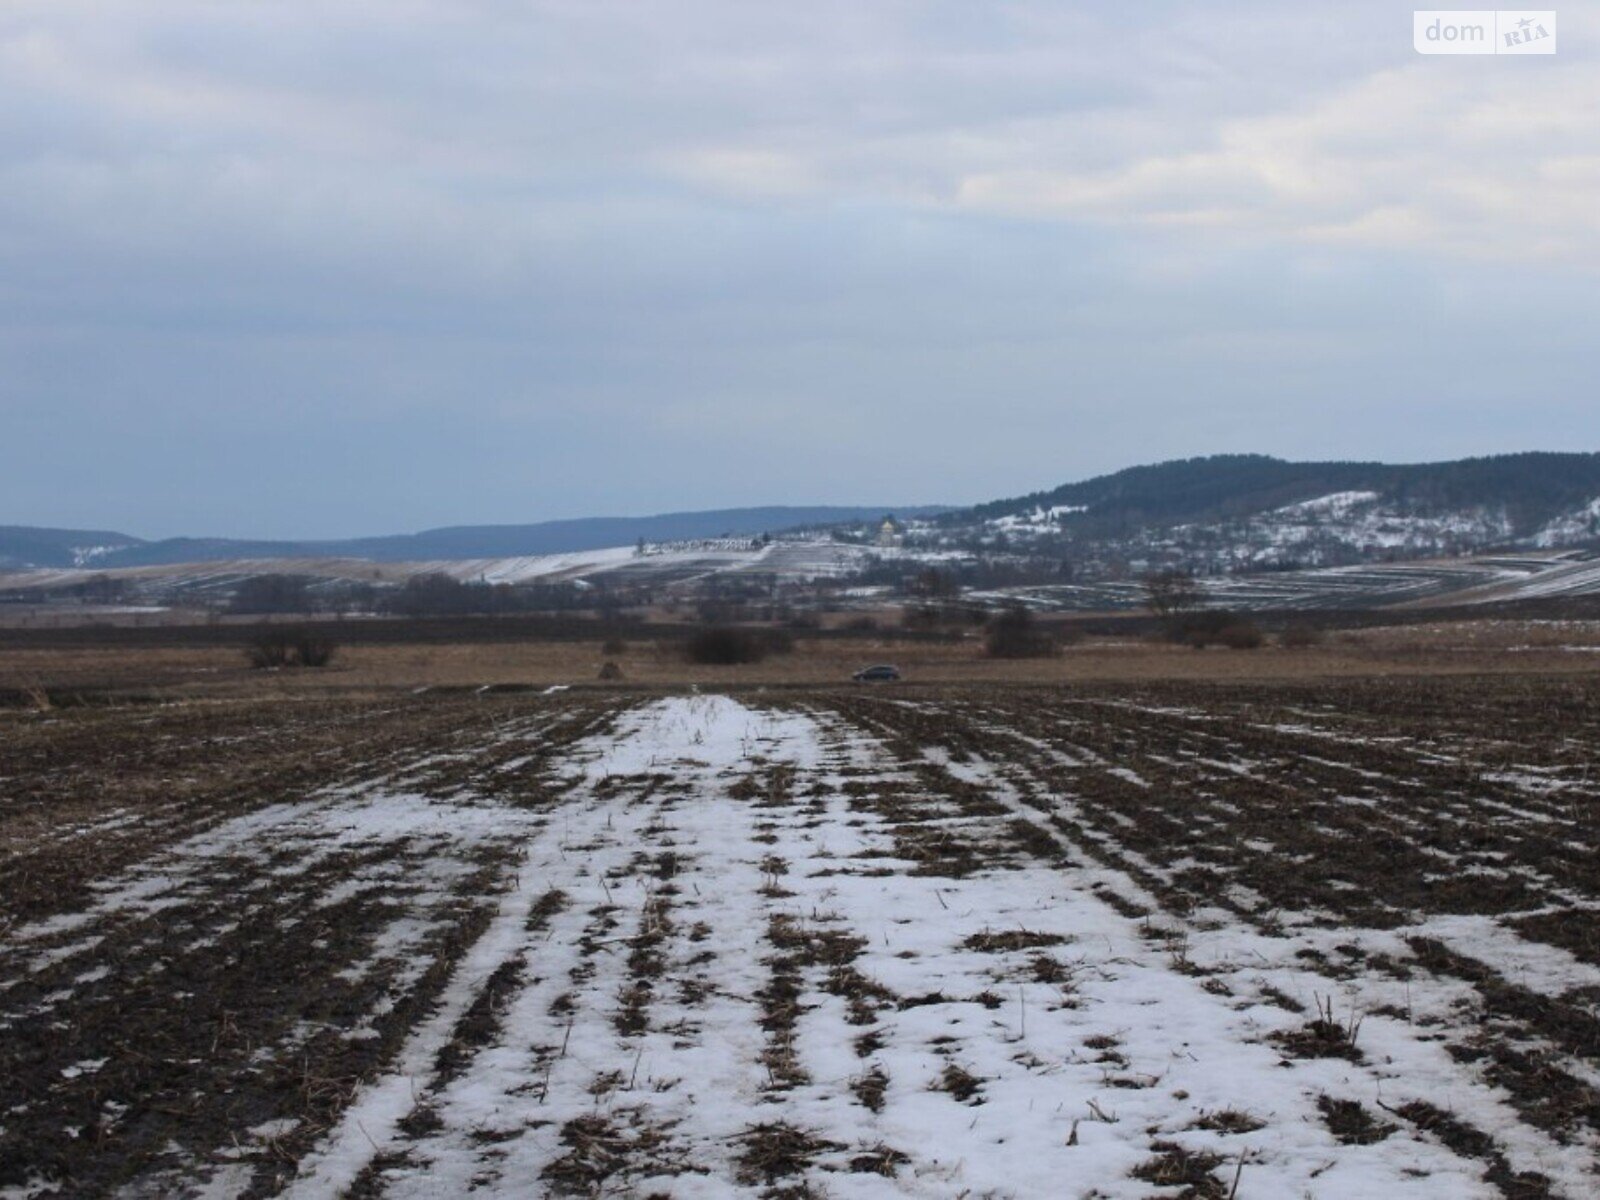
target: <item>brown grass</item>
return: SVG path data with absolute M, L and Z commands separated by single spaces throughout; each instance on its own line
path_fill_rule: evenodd
M 1049 659 L 998 660 L 987 657 L 977 639 L 956 643 L 903 642 L 890 639 L 800 639 L 794 653 L 749 664 L 722 666 L 685 663 L 676 641 L 638 641 L 630 646 L 623 686 L 848 684 L 851 673 L 872 662 L 894 662 L 910 683 L 1062 683 L 1170 680 L 1240 682 L 1397 675 L 1443 675 L 1477 673 L 1593 673 L 1600 670 L 1600 653 L 1571 650 L 1600 638 L 1586 628 L 1554 631 L 1505 622 L 1480 622 L 1446 626 L 1388 627 L 1342 633 L 1315 647 L 1287 650 L 1273 645 L 1248 655 L 1130 639 L 1092 638 Z M 276 696 L 440 687 L 592 685 L 607 659 L 600 642 L 509 641 L 494 643 L 350 645 L 332 667 L 321 670 L 251 671 L 235 646 L 0 648 L 0 694 L 42 687 L 57 701 L 74 692 L 143 691 L 192 696 Z

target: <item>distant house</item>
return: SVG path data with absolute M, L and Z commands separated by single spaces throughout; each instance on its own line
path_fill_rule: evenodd
M 875 541 L 876 545 L 883 548 L 892 548 L 901 545 L 901 529 L 892 515 L 886 515 L 880 526 Z

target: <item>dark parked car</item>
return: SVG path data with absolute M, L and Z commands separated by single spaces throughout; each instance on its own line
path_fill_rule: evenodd
M 898 668 L 892 665 L 880 664 L 867 667 L 853 674 L 852 678 L 857 682 L 894 681 L 901 679 L 901 674 Z

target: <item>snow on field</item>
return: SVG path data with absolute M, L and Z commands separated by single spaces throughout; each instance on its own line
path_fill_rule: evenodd
M 351 763 L 222 802 L 134 796 L 44 829 L 44 841 L 70 850 L 145 838 L 65 903 L 0 929 L 0 1066 L 19 1080 L 0 1115 L 0 1194 L 172 1196 L 599 1196 L 1236 1198 L 1586 1197 L 1600 1176 L 1594 913 L 1589 752 L 1595 726 L 1565 690 L 1509 702 L 1493 720 L 1465 701 L 1414 720 L 1391 705 L 1161 695 L 887 691 L 474 699 L 410 710 Z M 1561 734 L 1540 741 L 1551 697 L 1568 703 Z
M 339 861 L 338 880 L 315 903 L 333 906 L 361 892 L 400 889 L 427 896 L 443 893 L 470 871 L 472 854 L 487 843 L 532 835 L 539 822 L 530 813 L 393 791 L 336 788 L 295 803 L 272 805 L 223 822 L 213 828 L 175 843 L 159 855 L 97 885 L 91 906 L 7 930 L 0 965 L 19 958 L 29 973 L 76 959 L 91 961 L 109 933 L 186 906 L 206 895 L 216 876 L 248 862 L 260 872 L 236 888 L 231 899 L 240 905 Z M 404 959 L 435 926 L 401 910 L 378 940 L 375 958 Z M 53 1009 L 72 1002 L 70 988 L 47 998 L 43 1005 Z M 0 981 L 1 994 L 26 976 Z M 421 972 L 422 962 L 407 964 L 406 972 Z M 386 856 L 391 849 L 404 855 L 404 862 Z
M 1246 610 L 1314 610 L 1428 606 L 1494 602 L 1600 593 L 1600 561 L 1588 560 L 1586 551 L 1560 554 L 1450 558 L 1285 571 L 1250 571 L 1201 577 L 1198 582 L 1212 606 Z M 1018 601 L 1043 609 L 1092 610 L 1142 606 L 1147 591 L 1136 579 L 1071 585 L 1045 585 L 971 592 L 968 598 L 995 605 Z
M 657 578 L 678 581 L 703 575 L 760 571 L 796 579 L 836 576 L 860 569 L 874 548 L 839 543 L 823 537 L 791 537 L 756 546 L 749 538 L 740 537 L 645 545 L 642 552 L 634 545 L 539 555 L 471 559 L 382 562 L 360 559 L 294 558 L 186 563 L 96 571 L 85 567 L 0 570 L 0 587 L 23 589 L 77 586 L 98 575 L 125 580 L 138 587 L 176 587 L 193 590 L 234 587 L 241 578 L 264 573 L 304 574 L 326 579 L 395 583 L 423 574 L 441 573 L 464 582 L 502 584 L 573 582 L 607 576 Z
M 994 842 L 992 861 L 952 874 L 906 858 L 907 826 L 890 818 L 897 803 L 917 804 L 916 835 L 982 841 L 996 822 L 949 799 L 966 789 L 1015 818 L 1032 813 L 1003 769 L 930 746 L 910 760 L 830 712 L 757 709 L 720 695 L 656 700 L 571 748 L 559 769 L 563 805 L 527 830 L 527 854 L 489 927 L 389 1072 L 366 1085 L 302 1168 L 293 1196 L 330 1197 L 359 1179 L 387 1196 L 587 1194 L 694 1197 L 754 1195 L 773 1185 L 831 1197 L 1133 1197 L 1178 1194 L 1172 1185 L 1212 1176 L 1250 1198 L 1492 1197 L 1482 1165 L 1427 1137 L 1395 1135 L 1344 1145 L 1329 1132 L 1324 1106 L 1435 1099 L 1497 1137 L 1513 1169 L 1543 1172 L 1573 1197 L 1588 1193 L 1593 1144 L 1560 1144 L 1529 1126 L 1427 1033 L 1464 1001 L 1465 984 L 1363 980 L 1362 990 L 1308 969 L 1295 948 L 1331 945 L 1351 931 L 1299 931 L 1302 943 L 1252 932 L 1217 912 L 1183 930 L 1136 916 L 1104 889 L 1115 873 L 1052 855 L 1021 855 Z M 1282 1047 L 1306 1021 L 1261 995 L 1347 1020 L 1354 1006 L 1387 1008 L 1361 1025 L 1362 1056 L 1289 1057 Z M 1524 974 L 1572 968 L 1502 936 L 1496 952 L 1516 952 Z M 1430 933 L 1468 942 L 1482 930 L 1441 921 Z M 1399 952 L 1399 933 L 1368 933 L 1370 948 Z
M 462 581 L 498 584 L 513 584 L 578 576 L 617 566 L 634 558 L 635 551 L 632 546 L 569 553 L 489 559 L 457 560 L 418 564 L 417 573 L 440 571 Z
M 1546 570 L 1527 577 L 1506 588 L 1488 590 L 1474 597 L 1485 602 L 1600 593 L 1600 560 L 1564 561 L 1560 559 L 1551 559 Z

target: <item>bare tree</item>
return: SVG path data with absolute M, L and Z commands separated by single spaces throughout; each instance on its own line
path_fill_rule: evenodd
M 1168 617 L 1183 613 L 1199 606 L 1203 599 L 1203 591 L 1192 575 L 1184 571 L 1173 569 L 1146 575 L 1143 580 L 1146 596 L 1146 605 L 1157 616 Z
M 1031 611 L 1021 604 L 1012 604 L 989 620 L 985 638 L 985 651 L 989 657 L 1010 659 L 1048 657 L 1058 653 L 1058 643 L 1048 632 L 1040 628 Z
M 310 611 L 313 606 L 310 591 L 311 580 L 308 576 L 283 574 L 264 574 L 245 578 L 239 583 L 232 598 L 231 609 L 237 613 L 301 613 Z

